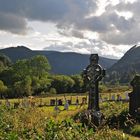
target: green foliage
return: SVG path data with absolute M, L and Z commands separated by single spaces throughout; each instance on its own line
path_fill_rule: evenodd
M 124 133 L 115 129 L 110 129 L 110 128 L 106 126 L 102 127 L 102 129 L 93 130 L 92 128 L 90 129 L 85 126 L 81 126 L 83 125 L 79 122 L 76 122 L 72 119 L 66 119 L 62 121 L 56 121 L 52 119 L 44 118 L 43 112 L 42 110 L 38 111 L 34 109 L 28 109 L 22 110 L 24 109 L 14 110 L 9 110 L 1 108 L 0 109 L 0 139 L 4 140 L 6 139 L 10 140 L 27 139 L 44 140 L 42 139 L 53 140 L 81 140 L 91 140 L 89 139 L 98 140 L 103 140 L 107 138 L 109 140 L 118 140 L 122 139 L 123 140 L 127 140 L 128 138 Z
M 4 96 L 8 89 L 7 86 L 4 85 L 3 81 L 0 80 L 0 94 L 1 98 Z
M 132 135 L 140 137 L 140 125 L 134 125 L 132 129 L 131 128 L 131 133 Z
M 50 89 L 49 93 L 52 94 L 56 94 L 57 92 L 55 88 L 50 88 Z
M 61 75 L 54 75 L 56 76 L 52 76 L 52 80 L 51 87 L 55 88 L 57 92 L 58 93 L 62 93 L 71 92 L 72 90 L 72 88 L 74 85 L 75 84 L 73 78 L 72 80 L 69 76 Z
M 7 67 L 11 65 L 11 60 L 6 56 L 2 54 L 0 54 L 0 72 L 1 72 L 7 68 Z
M 32 86 L 31 88 L 32 81 L 30 77 L 28 76 L 26 76 L 25 79 L 24 79 L 21 81 L 15 82 L 14 85 L 14 89 L 16 93 L 17 97 L 21 97 L 25 96 L 32 95 Z
M 73 87 L 73 92 L 79 92 L 83 91 L 84 82 L 82 77 L 80 76 L 82 75 L 72 75 L 71 77 L 74 81 L 75 83 Z
M 8 96 L 11 97 L 19 97 L 33 95 L 37 95 L 41 93 L 43 91 L 49 90 L 49 89 L 51 82 L 49 75 L 50 66 L 48 61 L 46 57 L 44 56 L 36 56 L 29 59 L 18 60 L 17 62 L 16 62 L 8 69 L 3 70 L 0 74 L 0 78 L 7 84 L 9 88 L 14 90 L 11 94 L 9 89 L 9 93 Z

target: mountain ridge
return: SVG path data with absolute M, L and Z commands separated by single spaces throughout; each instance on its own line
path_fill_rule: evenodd
M 7 55 L 13 62 L 17 61 L 19 59 L 23 59 L 30 58 L 37 55 L 45 55 L 48 59 L 52 68 L 52 73 L 59 74 L 67 74 L 65 75 L 77 74 L 81 72 L 89 63 L 89 56 L 91 56 L 87 54 L 83 54 L 72 52 L 61 52 L 55 51 L 37 50 L 32 50 L 24 46 L 16 46 L 18 47 L 13 47 L 2 49 L 1 48 L 0 53 Z M 111 67 L 117 60 L 113 59 L 106 58 L 104 57 L 100 57 L 99 63 L 104 67 L 107 68 Z
M 125 83 L 129 81 L 129 82 L 133 79 L 134 75 L 139 74 L 140 74 L 140 47 L 139 45 L 135 45 L 125 53 L 124 56 L 108 69 L 108 75 L 112 78 L 109 78 L 109 80 L 114 79 L 116 79 L 122 83 Z

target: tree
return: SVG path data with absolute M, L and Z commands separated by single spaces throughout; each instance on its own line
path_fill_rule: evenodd
M 0 82 L 0 94 L 1 98 L 6 95 L 4 94 L 6 93 L 8 89 L 7 86 L 6 87 L 1 79 Z
M 31 70 L 31 74 L 35 76 L 40 78 L 44 76 L 44 75 L 48 75 L 48 72 L 51 68 L 49 63 L 46 57 L 44 56 L 39 55 L 37 56 L 36 56 L 30 59 L 29 64 Z
M 52 80 L 51 87 L 56 89 L 57 93 L 67 93 L 65 92 L 69 93 L 72 92 L 72 87 L 73 87 L 75 83 L 73 79 L 71 77 L 63 75 L 54 75 L 53 77 L 52 75 Z
M 0 54 L 0 72 L 1 72 L 7 68 L 12 64 L 11 59 L 10 61 L 9 57 L 5 56 L 7 55 Z
M 18 81 L 14 83 L 15 96 L 18 97 L 20 97 L 32 95 L 32 86 L 31 88 L 32 81 L 30 77 L 28 75 L 26 78 L 21 81 Z
M 73 92 L 82 92 L 84 84 L 83 78 L 79 75 L 72 75 L 71 77 L 74 81 L 75 83 L 73 87 Z
M 27 59 L 19 60 L 14 64 L 12 68 L 13 68 L 14 81 L 14 88 L 17 94 L 21 93 L 21 95 L 37 95 L 41 93 L 43 91 L 49 90 L 49 85 L 50 87 L 51 82 L 49 78 L 49 74 L 50 66 L 48 61 L 46 57 L 44 56 L 35 56 L 30 59 Z M 21 90 L 20 88 L 21 86 Z

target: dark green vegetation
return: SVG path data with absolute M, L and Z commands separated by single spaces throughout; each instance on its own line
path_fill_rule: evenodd
M 25 59 L 19 60 L 12 64 L 10 62 L 8 58 L 4 56 L 1 56 L 0 78 L 0 93 L 1 98 L 7 98 L 22 97 L 32 95 L 37 95 L 53 93 L 53 94 L 60 93 L 68 93 L 75 92 L 79 93 L 81 92 L 85 92 L 85 89 L 83 81 L 81 76 L 79 75 L 65 76 L 67 75 L 56 75 L 50 74 L 50 71 L 51 67 L 46 57 L 44 56 L 39 55 L 33 57 L 29 59 Z
M 104 102 L 101 104 L 101 110 L 105 117 L 102 126 L 98 128 L 94 127 L 92 128 L 82 124 L 77 117 L 82 113 L 77 113 L 84 110 L 85 108 L 76 109 L 76 106 L 71 106 L 70 110 L 66 111 L 62 110 L 57 114 L 52 107 L 34 107 L 24 108 L 20 107 L 16 109 L 11 108 L 7 108 L 1 105 L 0 110 L 0 139 L 5 140 L 5 139 L 9 140 L 30 139 L 35 140 L 46 139 L 51 140 L 55 139 L 58 140 L 62 139 L 67 140 L 91 140 L 89 139 L 102 140 L 106 139 L 109 140 L 127 140 L 131 134 L 135 136 L 139 136 L 140 132 L 139 123 L 136 119 L 131 117 L 128 112 L 128 103 L 116 102 Z M 56 94 L 65 93 L 81 93 L 87 91 L 82 78 L 80 75 L 73 75 L 69 76 L 63 75 L 56 75 L 51 73 L 51 66 L 48 60 L 45 56 L 41 55 L 31 55 L 26 52 L 27 59 L 22 59 L 12 63 L 11 62 L 8 57 L 1 55 L 0 58 L 0 93 L 1 98 L 7 98 L 22 97 L 32 95 L 43 95 L 54 94 L 56 98 Z M 116 80 L 114 83 L 115 87 L 109 85 L 109 89 L 103 82 L 100 86 L 100 91 L 106 92 L 111 95 L 113 91 L 117 92 L 129 90 L 129 88 L 125 86 L 120 88 L 119 82 L 117 78 L 113 78 L 112 80 Z M 23 50 L 29 49 L 22 47 L 17 48 Z M 65 66 L 62 66 L 63 70 L 66 71 Z M 79 60 L 77 65 L 80 65 L 81 60 Z M 106 93 L 102 95 L 107 97 Z M 22 56 L 22 50 L 21 53 L 17 52 Z M 47 52 L 51 54 L 55 52 Z M 60 54 L 59 58 L 65 59 L 60 57 L 62 56 Z M 12 54 L 12 51 L 7 52 Z M 57 60 L 58 58 L 52 57 L 56 59 Z
M 27 48 L 23 46 L 18 46 L 20 47 L 14 47 L 3 49 L 0 50 L 0 53 L 4 54 L 9 57 L 12 61 L 12 62 L 16 62 L 19 59 L 27 59 L 37 55 L 43 55 L 47 57 L 49 62 L 51 66 L 51 71 L 49 72 L 56 74 L 69 75 L 76 74 L 80 74 L 85 67 L 89 64 L 89 55 L 80 54 L 76 53 L 66 53 L 51 51 L 34 51 Z M 99 64 L 100 64 L 105 68 L 107 68 L 107 74 L 105 80 L 108 83 L 112 85 L 119 84 L 127 84 L 133 79 L 134 75 L 140 73 L 140 47 L 135 45 L 135 46 L 130 49 L 119 61 L 101 57 L 100 58 Z
M 132 132 L 131 127 L 138 127 L 138 125 L 134 125 L 135 121 L 135 120 L 130 117 L 128 113 L 128 105 L 126 102 L 125 104 L 112 102 L 110 103 L 105 103 L 101 104 L 101 109 L 104 114 L 107 117 L 105 117 L 103 125 L 99 128 L 88 128 L 90 127 L 84 125 L 77 120 L 73 120 L 73 116 L 69 113 L 76 110 L 72 107 L 70 111 L 63 111 L 54 116 L 56 117 L 55 118 L 51 118 L 49 114 L 50 112 L 55 113 L 51 107 L 49 111 L 46 109 L 49 107 L 39 108 L 30 108 L 8 109 L 1 106 L 0 111 L 0 139 L 5 140 L 5 139 L 10 140 L 16 140 L 20 139 L 27 140 L 25 139 L 31 140 L 29 139 L 36 140 L 44 140 L 42 139 L 51 140 L 55 140 L 53 139 L 60 140 L 91 140 L 89 139 L 96 140 L 127 140 L 133 138 L 129 136 L 130 132 L 134 133 L 134 128 Z M 63 118 L 64 114 L 62 117 L 61 113 L 69 114 L 69 118 Z M 80 115 L 79 112 L 78 115 Z M 128 134 L 125 133 L 127 132 Z
M 80 54 L 76 53 L 65 53 L 53 51 L 34 51 L 27 48 L 23 46 L 18 46 L 20 47 L 14 47 L 3 49 L 0 50 L 0 53 L 2 53 L 9 57 L 13 62 L 15 62 L 19 59 L 25 59 L 30 58 L 37 55 L 43 55 L 47 57 L 49 62 L 51 66 L 52 67 L 51 72 L 57 74 L 64 74 L 68 75 L 75 74 L 79 74 L 89 63 L 89 55 Z M 108 68 L 112 66 L 116 61 L 116 60 L 100 57 L 100 63 L 103 67 Z

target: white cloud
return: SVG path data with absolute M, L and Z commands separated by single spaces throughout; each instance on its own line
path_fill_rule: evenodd
M 95 52 L 101 55 L 108 57 L 120 58 L 131 46 L 140 42 L 139 35 L 140 37 L 140 14 L 139 16 L 140 8 L 140 1 L 136 0 L 59 0 L 22 0 L 24 1 L 16 0 L 11 1 L 7 0 L 0 0 L 0 46 L 15 45 L 24 45 L 28 46 L 32 49 L 42 49 L 45 47 L 50 50 L 67 51 L 71 51 L 84 53 L 88 53 Z

